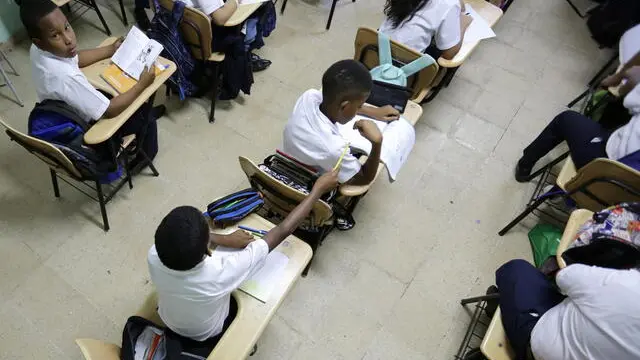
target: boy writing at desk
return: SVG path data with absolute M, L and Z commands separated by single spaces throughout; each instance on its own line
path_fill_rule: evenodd
M 150 275 L 158 293 L 158 313 L 163 321 L 171 331 L 175 333 L 184 350 L 206 358 L 235 317 L 235 302 L 231 302 L 231 293 L 263 266 L 269 252 L 275 248 L 292 233 L 309 214 L 315 204 L 323 194 L 337 186 L 337 172 L 332 171 L 325 174 L 318 179 L 309 195 L 277 226 L 272 229 L 260 240 L 240 230 L 228 235 L 219 235 L 210 233 L 207 221 L 198 209 L 187 206 L 178 207 L 170 212 L 162 221 L 155 233 L 155 243 L 148 252 L 148 264 Z M 217 249 L 212 252 L 209 248 L 216 245 L 237 249 L 232 251 Z
M 51 0 L 27 0 L 21 5 L 20 16 L 23 24 L 33 43 L 30 49 L 30 56 L 33 79 L 39 101 L 50 100 L 57 100 L 65 102 L 85 121 L 91 124 L 103 117 L 112 118 L 117 116 L 135 101 L 145 88 L 153 83 L 155 76 L 153 69 L 145 69 L 136 85 L 127 92 L 109 99 L 91 85 L 80 69 L 102 60 L 110 58 L 121 44 L 120 40 L 111 45 L 89 50 L 78 50 L 74 32 L 63 12 Z M 163 114 L 164 106 L 154 108 L 154 119 L 150 121 L 140 112 L 133 115 L 117 132 L 116 136 L 140 133 L 146 126 L 146 133 L 142 149 L 151 160 L 157 154 L 157 130 L 155 119 Z M 144 160 L 140 155 L 132 163 L 132 167 Z
M 398 119 L 399 112 L 390 106 L 377 108 L 365 105 L 373 85 L 370 73 L 361 63 L 353 60 L 342 60 L 332 65 L 324 74 L 322 80 L 322 91 L 308 90 L 299 98 L 283 132 L 283 151 L 294 158 L 323 172 L 331 171 L 340 161 L 340 168 L 338 178 L 340 182 L 355 185 L 365 185 L 371 183 L 376 176 L 381 154 L 382 135 L 376 124 L 369 120 L 358 120 L 354 126 L 361 135 L 372 143 L 372 149 L 366 162 L 362 165 L 350 151 L 348 141 L 341 136 L 337 124 L 345 124 L 359 114 L 383 121 L 393 121 Z M 346 224 L 338 227 L 344 230 L 350 229 L 354 224 Z

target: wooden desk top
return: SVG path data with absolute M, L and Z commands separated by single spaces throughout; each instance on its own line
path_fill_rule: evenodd
M 501 319 L 501 309 L 498 307 L 483 338 L 480 348 L 483 355 L 485 355 L 488 359 L 497 360 L 509 360 L 515 358 L 514 353 L 508 341 Z
M 371 186 L 385 169 L 385 165 L 381 162 L 378 167 L 376 175 L 374 179 L 370 184 L 364 185 L 342 185 L 338 188 L 341 195 L 349 197 L 359 196 L 367 192 Z M 406 106 L 403 115 L 410 123 L 414 126 L 420 118 L 422 114 L 423 110 L 421 106 L 413 101 L 409 101 Z M 359 159 L 362 164 L 367 160 L 367 156 L 363 156 Z
M 52 0 L 55 5 L 59 7 L 63 6 L 69 3 L 72 0 Z
M 289 261 L 282 277 L 275 287 L 267 303 L 263 303 L 239 290 L 234 291 L 233 295 L 238 304 L 238 311 L 236 317 L 207 359 L 210 360 L 246 359 L 249 354 L 263 332 L 265 328 L 293 286 L 312 257 L 312 251 L 309 245 L 296 237 L 290 236 L 274 250 L 289 256 Z M 252 214 L 238 223 L 254 228 L 267 230 L 276 226 L 256 214 Z
M 556 259 L 558 264 L 561 269 L 567 266 L 564 260 L 561 256 L 563 252 L 567 250 L 568 246 L 572 243 L 579 229 L 583 225 L 593 216 L 593 212 L 585 209 L 579 209 L 572 212 L 565 228 L 559 245 L 558 246 L 556 254 Z
M 261 3 L 254 3 L 250 4 L 239 4 L 236 10 L 233 14 L 227 21 L 223 26 L 228 27 L 236 26 L 241 24 L 263 4 Z
M 85 143 L 90 144 L 98 144 L 108 140 L 158 89 L 177 69 L 175 64 L 166 58 L 159 57 L 159 63 L 170 66 L 157 76 L 153 84 L 146 88 L 134 102 L 120 114 L 113 118 L 105 118 L 101 119 L 86 132 L 84 136 Z M 111 63 L 110 59 L 106 59 L 81 69 L 92 85 L 97 89 L 110 94 L 114 96 L 118 95 L 117 91 L 110 86 L 101 76 L 103 72 Z M 114 36 L 102 42 L 99 47 L 105 46 L 110 44 L 117 40 Z
M 476 12 L 483 17 L 490 27 L 493 27 L 502 16 L 503 14 L 502 10 L 496 6 L 484 0 L 464 0 L 465 4 L 471 5 Z M 478 45 L 480 41 L 474 42 L 463 42 L 463 43 L 458 53 L 450 61 L 441 57 L 438 59 L 438 63 L 441 67 L 452 68 L 460 66 Z

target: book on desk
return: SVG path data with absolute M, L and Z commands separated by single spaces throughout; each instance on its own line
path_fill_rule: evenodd
M 111 58 L 112 64 L 106 68 L 101 77 L 120 94 L 129 90 L 136 84 L 145 68 L 149 68 L 154 67 L 156 76 L 165 70 L 165 67 L 157 63 L 157 59 L 164 48 L 161 44 L 154 40 L 149 38 L 140 30 L 134 25 L 123 42 Z

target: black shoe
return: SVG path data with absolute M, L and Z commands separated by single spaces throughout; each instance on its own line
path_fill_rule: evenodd
M 343 216 L 338 215 L 335 220 L 335 226 L 338 230 L 345 231 L 352 229 L 355 225 L 355 221 L 353 217 L 351 215 Z
M 166 111 L 166 109 L 165 105 L 157 105 L 159 106 L 154 106 L 151 113 L 153 121 L 154 120 L 156 120 L 160 118 L 165 115 Z
M 138 26 L 141 30 L 145 32 L 150 29 L 151 25 L 151 23 L 146 13 L 144 8 L 135 8 L 134 11 L 134 17 Z
M 253 72 L 257 72 L 262 71 L 268 68 L 272 63 L 270 60 L 264 59 L 257 55 L 253 53 L 250 53 L 250 58 L 252 69 Z
M 492 300 L 487 300 L 487 304 L 485 308 L 485 312 L 488 317 L 491 318 L 493 317 L 499 305 L 499 299 L 490 299 Z M 492 294 L 497 293 L 499 292 L 497 287 L 495 285 L 491 285 L 486 291 L 487 296 L 488 295 Z
M 525 183 L 529 181 L 530 180 L 529 178 L 531 174 L 532 168 L 532 166 L 525 166 L 522 164 L 522 160 L 519 160 L 515 168 L 515 180 L 520 183 Z

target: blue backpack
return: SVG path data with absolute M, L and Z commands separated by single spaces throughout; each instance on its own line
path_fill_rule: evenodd
M 378 32 L 378 43 L 379 65 L 374 68 L 370 71 L 373 80 L 379 81 L 399 86 L 406 87 L 408 77 L 429 66 L 435 63 L 435 60 L 430 56 L 425 54 L 410 63 L 399 68 L 393 65 L 393 60 L 391 50 L 390 40 L 388 36 L 381 32 Z
M 151 23 L 151 28 L 148 33 L 149 38 L 156 40 L 163 45 L 164 49 L 160 55 L 172 61 L 176 64 L 177 68 L 176 72 L 169 78 L 168 85 L 179 94 L 180 99 L 183 100 L 188 96 L 194 95 L 198 90 L 198 86 L 191 81 L 194 72 L 196 68 L 196 63 L 189 48 L 186 44 L 180 31 L 180 22 L 184 13 L 185 4 L 180 1 L 175 1 L 172 12 L 169 12 L 159 5 L 158 1 L 154 0 L 155 15 Z

